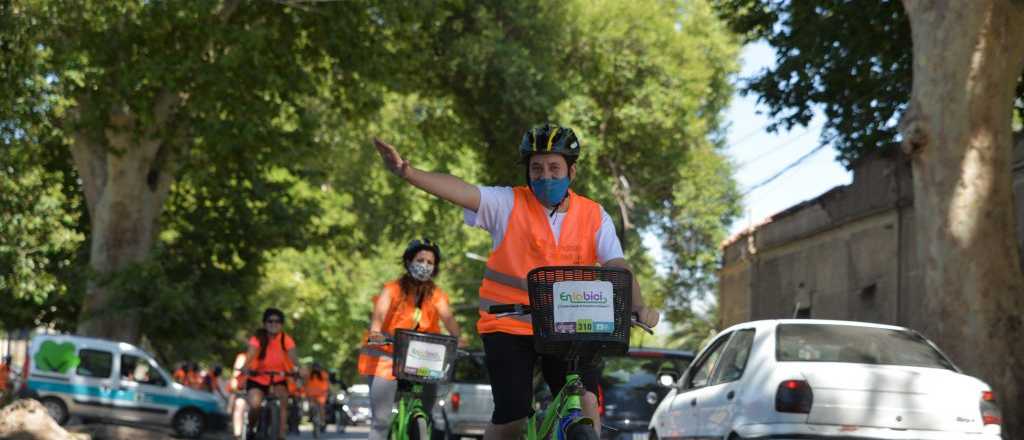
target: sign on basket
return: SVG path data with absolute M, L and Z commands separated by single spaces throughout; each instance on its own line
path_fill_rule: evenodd
M 444 376 L 444 363 L 446 352 L 446 348 L 444 345 L 415 340 L 410 340 L 407 350 L 404 368 L 405 373 L 426 378 L 437 379 Z
M 553 283 L 553 310 L 555 329 L 555 333 L 569 334 L 576 333 L 614 333 L 614 309 L 613 286 L 611 282 L 605 281 L 562 281 Z

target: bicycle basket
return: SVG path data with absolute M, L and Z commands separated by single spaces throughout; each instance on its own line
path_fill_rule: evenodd
M 609 355 L 626 353 L 629 346 L 631 303 L 632 275 L 628 270 L 617 268 L 574 266 L 549 266 L 532 269 L 527 276 L 532 315 L 535 348 L 539 353 L 569 357 L 580 355 Z
M 395 335 L 393 373 L 397 379 L 423 383 L 442 383 L 447 382 L 451 371 L 451 367 L 456 355 L 457 341 L 454 337 L 437 334 L 431 334 L 399 329 Z

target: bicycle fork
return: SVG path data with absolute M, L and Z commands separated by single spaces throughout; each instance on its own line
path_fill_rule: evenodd
M 558 421 L 558 429 L 555 437 L 559 440 L 564 440 L 569 427 L 577 423 L 583 423 L 592 424 L 593 422 L 583 416 L 582 412 L 581 397 L 584 391 L 584 386 L 578 373 L 569 373 L 566 377 L 566 385 L 564 386 L 562 398 L 553 402 L 538 434 L 534 434 L 533 417 L 528 418 L 527 427 L 528 437 L 532 436 L 531 440 L 543 440 L 551 432 L 556 420 Z

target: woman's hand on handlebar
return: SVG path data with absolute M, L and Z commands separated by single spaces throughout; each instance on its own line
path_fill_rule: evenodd
M 373 345 L 385 345 L 390 344 L 389 338 L 381 332 L 377 331 L 371 331 L 368 338 L 368 344 Z
M 633 314 L 636 320 L 648 327 L 652 328 L 656 326 L 660 319 L 659 311 L 653 308 L 641 305 L 633 310 Z

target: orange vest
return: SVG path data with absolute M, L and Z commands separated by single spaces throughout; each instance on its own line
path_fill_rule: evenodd
M 440 317 L 434 302 L 438 300 L 439 295 L 446 299 L 448 295 L 438 287 L 429 296 L 422 301 L 419 320 L 415 320 L 416 298 L 402 293 L 398 280 L 394 280 L 385 284 L 383 289 L 391 298 L 390 308 L 387 313 L 380 332 L 392 338 L 396 329 L 406 329 L 413 330 L 419 324 L 418 332 L 440 334 Z M 369 331 L 363 337 L 363 347 L 360 351 L 358 362 L 359 375 L 376 376 L 393 380 L 393 345 L 368 345 Z M 376 305 L 379 295 L 372 298 L 372 303 Z
M 527 186 L 513 187 L 514 205 L 509 217 L 508 227 L 501 243 L 490 255 L 479 291 L 479 319 L 477 323 L 478 332 L 482 334 L 500 332 L 518 335 L 533 335 L 532 322 L 529 315 L 498 318 L 486 311 L 489 306 L 497 304 L 529 304 L 529 296 L 526 290 L 526 277 L 529 271 L 537 267 L 557 265 L 592 266 L 597 263 L 596 236 L 602 221 L 600 204 L 569 191 L 567 212 L 563 221 L 557 245 L 548 220 L 551 211 L 539 202 Z
M 10 372 L 10 368 L 5 363 L 0 366 L 0 392 L 3 392 L 8 387 L 8 383 Z

